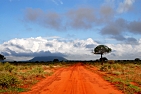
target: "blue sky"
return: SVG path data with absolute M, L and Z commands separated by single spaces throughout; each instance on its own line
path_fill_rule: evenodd
M 0 19 L 2 23 L 1 24 L 1 31 L 3 31 L 4 35 L 8 35 L 8 38 L 4 38 L 4 37 L 5 36 L 1 35 L 2 38 L 0 42 L 2 43 L 3 41 L 11 39 L 16 37 L 22 38 L 42 36 L 44 37 L 49 36 L 57 36 L 55 35 L 62 37 L 74 36 L 76 38 L 81 38 L 94 37 L 89 33 L 94 33 L 90 31 L 92 30 L 86 30 L 89 32 L 85 32 L 88 34 L 87 35 L 82 33 L 84 31 L 84 32 L 86 31 L 85 30 L 78 28 L 81 30 L 60 30 L 58 33 L 58 30 L 54 30 L 53 28 L 47 28 L 38 24 L 34 23 L 28 23 L 24 22 L 25 12 L 27 10 L 30 8 L 36 11 L 37 10 L 39 9 L 46 13 L 48 12 L 52 12 L 52 11 L 59 14 L 59 15 L 63 15 L 69 10 L 77 8 L 83 6 L 88 6 L 92 4 L 91 3 L 90 1 L 83 1 L 83 2 L 80 0 L 74 2 L 70 1 L 49 0 L 12 0 L 1 0 L 1 10 L 2 15 Z M 96 7 L 97 5 L 94 1 L 93 3 Z M 7 32 L 13 32 L 12 34 L 7 34 L 9 33 Z M 78 33 L 76 37 L 76 32 L 77 32 Z M 85 2 L 87 2 L 87 4 L 85 5 Z M 82 31 L 82 32 L 78 32 L 76 31 Z M 5 40 L 2 40 L 3 39 Z
M 140 52 L 141 54 L 140 46 L 141 48 L 141 10 L 140 6 L 141 2 L 140 0 L 0 0 L 0 33 L 1 31 L 0 38 L 0 53 L 4 55 L 9 59 L 20 60 L 32 58 L 35 56 L 52 55 L 57 55 L 64 56 L 69 59 L 87 59 L 85 60 L 96 59 L 100 57 L 98 55 L 94 55 L 90 52 L 98 45 L 103 44 L 108 46 L 113 49 L 112 53 L 104 55 L 110 59 L 134 59 L 137 57 L 141 57 Z

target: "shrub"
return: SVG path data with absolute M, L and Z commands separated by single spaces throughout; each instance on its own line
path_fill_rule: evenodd
M 114 70 L 123 69 L 122 65 L 117 63 L 115 64 L 111 64 L 111 66 Z
M 59 60 L 58 59 L 54 59 L 53 62 L 59 62 Z
M 43 77 L 44 77 L 44 73 L 45 75 L 43 68 L 41 67 L 36 67 L 34 68 L 30 71 L 27 72 L 28 75 L 29 73 L 29 78 L 34 77 L 40 77 L 38 76 Z
M 116 62 L 113 60 L 108 60 L 109 65 L 110 64 L 114 64 Z
M 0 71 L 4 71 L 5 70 L 3 66 L 4 65 L 0 65 Z
M 2 88 L 6 88 L 18 86 L 19 82 L 19 80 L 14 76 L 8 73 L 0 73 L 0 87 Z
M 54 68 L 52 64 L 49 64 L 49 68 Z
M 112 74 L 117 75 L 121 75 L 123 73 L 119 71 L 111 71 Z
M 11 65 L 11 64 L 7 62 L 4 64 L 4 68 L 5 70 L 10 72 L 11 73 L 13 69 L 14 71 L 15 67 L 16 66 Z
M 37 67 L 33 69 L 32 72 L 37 73 L 43 73 L 44 72 L 43 68 L 39 67 Z
M 140 61 L 140 58 L 135 58 L 135 61 Z
M 109 71 L 107 70 L 111 69 L 111 65 L 110 64 L 106 64 L 100 67 L 101 72 L 102 71 Z

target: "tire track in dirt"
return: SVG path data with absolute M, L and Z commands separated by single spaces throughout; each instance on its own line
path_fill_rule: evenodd
M 24 92 L 20 94 L 122 94 L 122 92 L 115 89 L 111 84 L 104 80 L 99 75 L 88 70 L 84 68 L 84 66 L 80 63 L 64 68 L 62 68 L 56 71 L 52 76 L 48 77 L 44 80 L 40 82 L 34 86 L 33 87 L 30 92 Z

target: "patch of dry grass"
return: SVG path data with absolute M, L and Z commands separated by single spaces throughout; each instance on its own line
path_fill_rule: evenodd
M 105 74 L 104 79 L 114 84 L 116 85 L 114 86 L 116 86 L 126 94 L 141 94 L 141 64 L 127 63 L 115 63 L 114 61 L 110 61 L 110 62 L 104 64 L 103 66 L 99 64 L 94 65 L 100 69 L 98 70 L 105 72 Z
M 45 78 L 47 76 L 51 76 L 53 73 L 53 68 L 60 67 L 60 64 L 56 65 L 50 64 L 51 65 L 41 64 L 36 64 L 32 63 L 20 64 L 17 65 L 11 64 L 7 62 L 5 63 L 0 63 L 0 75 L 2 76 L 0 80 L 0 93 L 3 92 L 21 92 L 28 89 L 34 84 L 36 83 L 41 79 Z

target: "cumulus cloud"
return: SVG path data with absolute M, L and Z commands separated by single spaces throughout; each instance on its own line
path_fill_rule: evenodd
M 80 57 L 78 59 L 82 58 L 79 55 L 82 55 L 82 50 L 83 52 L 83 54 L 91 55 L 90 49 L 94 48 L 97 44 L 97 43 L 90 38 L 89 38 L 86 40 L 75 40 L 67 41 L 56 39 L 49 39 L 49 40 L 45 38 L 39 37 L 35 38 L 19 39 L 13 39 L 0 45 L 1 53 L 7 56 L 12 56 L 23 57 L 27 57 L 44 56 L 61 56 L 65 57 L 70 58 L 70 56 L 74 55 L 78 55 Z M 89 46 L 87 45 L 91 45 L 91 47 Z
M 42 11 L 41 9 L 37 9 L 27 8 L 25 11 L 25 20 L 28 22 L 36 23 L 47 28 L 53 28 L 59 30 L 61 29 L 61 18 L 59 14 L 55 12 L 51 11 L 47 12 Z
M 130 37 L 126 39 L 126 43 L 129 44 L 134 45 L 138 45 L 139 43 L 137 40 L 137 39 Z
M 122 18 L 118 18 L 117 13 L 116 15 L 115 7 L 113 6 L 111 6 L 107 3 L 105 3 L 101 5 L 99 9 L 96 9 L 92 7 L 88 6 L 82 6 L 71 9 L 63 13 L 59 13 L 54 11 L 44 11 L 40 9 L 27 8 L 25 11 L 25 18 L 26 22 L 38 24 L 39 25 L 49 29 L 53 29 L 57 31 L 67 31 L 71 30 L 82 31 L 89 31 L 93 30 L 95 32 L 100 31 L 100 34 L 105 36 L 109 36 L 114 39 L 120 41 L 124 41 L 127 43 L 132 43 L 128 41 L 132 40 L 127 38 L 126 39 L 125 35 L 132 34 L 141 34 L 141 22 L 140 20 L 136 21 L 129 21 Z M 122 9 L 122 13 L 129 10 L 135 1 L 136 0 L 124 0 L 124 2 L 120 3 L 119 8 L 117 8 L 121 11 Z M 107 2 L 114 2 L 114 0 L 107 0 Z M 67 35 L 72 37 L 76 35 L 74 35 Z M 61 1 L 58 0 L 60 3 Z M 53 0 L 56 1 L 58 1 L 57 0 Z M 98 30 L 95 29 L 99 28 L 98 29 Z M 134 38 L 132 37 L 131 37 L 132 39 Z
M 76 9 L 72 9 L 67 12 L 66 15 L 67 13 L 66 17 L 68 17 L 68 23 L 66 24 L 69 24 L 71 28 L 76 29 L 81 29 L 79 28 L 84 29 L 91 29 L 93 25 L 93 24 L 96 20 L 95 12 L 93 8 L 87 7 L 85 7 L 81 8 L 83 7 Z
M 117 11 L 119 12 L 117 13 L 123 13 L 129 11 L 132 7 L 132 6 L 135 1 L 136 0 L 124 0 L 124 1 L 120 3 Z
M 115 21 L 108 24 L 103 28 L 102 27 L 101 33 L 104 34 L 117 35 L 121 34 L 122 32 L 126 30 L 127 26 L 127 23 L 124 19 L 120 18 Z
M 100 10 L 97 10 L 91 7 L 80 7 L 73 9 L 71 9 L 64 13 L 58 13 L 54 11 L 44 11 L 40 9 L 27 8 L 25 11 L 24 21 L 29 22 L 35 23 L 39 25 L 44 26 L 44 27 L 54 29 L 58 31 L 62 30 L 65 31 L 71 29 L 91 30 L 92 29 L 101 24 L 98 23 L 105 24 L 106 24 L 110 22 L 112 25 L 111 21 L 112 23 L 115 19 L 115 13 L 116 15 L 114 8 L 107 4 L 103 4 L 100 8 Z M 131 23 L 131 25 L 130 32 L 131 30 L 133 31 L 140 32 L 140 22 L 135 22 L 135 21 Z M 118 19 L 116 23 L 114 23 L 120 25 L 120 28 L 125 28 L 125 22 L 127 22 L 123 19 Z M 120 24 L 121 22 L 121 26 Z M 139 30 L 136 30 L 137 29 Z
M 117 19 L 114 21 L 110 23 L 109 23 L 102 28 L 101 30 L 101 34 L 103 35 L 107 35 L 114 39 L 118 40 L 119 41 L 125 41 L 123 42 L 130 44 L 128 43 L 133 44 L 138 44 L 138 43 L 137 39 L 136 39 L 132 37 L 126 37 L 125 35 L 129 33 L 136 34 L 141 34 L 141 21 L 127 21 L 121 18 L 120 18 L 118 19 Z
M 127 28 L 127 23 L 124 19 L 121 18 L 117 19 L 117 20 L 106 25 L 104 25 L 106 26 L 101 29 L 101 34 L 104 35 L 109 35 L 113 38 L 119 41 L 121 41 L 125 40 L 125 37 L 123 35 L 124 31 L 125 33 Z
M 106 22 L 110 20 L 114 17 L 115 12 L 112 7 L 111 7 L 107 5 L 103 5 L 98 12 L 97 10 L 93 8 L 88 6 L 78 7 L 74 9 L 71 9 L 64 13 L 59 13 L 52 11 L 44 11 L 40 9 L 27 8 L 25 11 L 25 16 L 24 20 L 27 22 L 30 22 L 38 24 L 47 28 L 49 28 L 57 30 L 57 31 L 64 30 L 74 29 L 89 30 L 94 28 L 94 25 L 98 25 L 97 24 Z
M 105 4 L 100 7 L 100 10 L 97 10 L 91 7 L 80 7 L 73 9 L 68 10 L 67 12 L 61 14 L 54 11 L 44 11 L 40 9 L 27 8 L 25 11 L 25 15 L 24 18 L 25 22 L 38 24 L 39 25 L 47 28 L 54 29 L 58 31 L 64 31 L 72 29 L 74 30 L 78 29 L 85 30 L 90 30 L 95 28 L 97 27 L 95 26 L 104 25 L 108 26 L 103 28 L 107 29 L 110 27 L 112 27 L 117 30 L 116 33 L 123 31 L 121 30 L 122 28 L 125 29 L 126 27 L 127 21 L 121 18 L 115 19 L 115 12 L 114 8 L 108 5 L 109 4 Z M 134 31 L 139 33 L 141 29 L 140 28 L 141 22 L 137 21 L 132 21 L 134 22 L 129 22 L 130 24 L 129 28 L 131 29 L 128 31 L 134 32 Z M 110 33 L 112 33 L 112 31 L 107 32 Z M 115 20 L 117 21 L 114 21 Z M 109 25 L 106 25 L 107 24 Z
M 133 21 L 129 23 L 128 27 L 130 32 L 133 33 L 137 34 L 141 34 L 141 21 L 140 20 L 138 21 Z
M 106 23 L 112 20 L 113 20 L 113 19 L 115 15 L 115 11 L 113 7 L 107 4 L 105 4 L 101 6 L 100 9 L 100 14 L 101 18 L 100 16 L 100 22 L 106 22 Z
M 26 22 L 30 22 L 39 24 L 40 25 L 45 27 L 50 28 L 57 30 L 66 30 L 66 28 L 69 29 L 90 29 L 94 26 L 93 25 L 96 21 L 96 17 L 94 11 L 94 9 L 90 7 L 82 7 L 75 9 L 71 9 L 65 13 L 64 14 L 60 14 L 56 12 L 51 11 L 47 11 L 47 12 L 40 10 L 42 9 L 37 9 L 27 8 L 25 11 L 25 18 Z
M 141 47 L 141 44 L 137 45 L 134 45 L 134 46 L 130 44 L 110 44 L 107 46 L 111 47 L 114 52 L 111 53 L 114 55 L 110 55 L 109 58 L 120 59 L 124 59 L 129 60 L 127 59 L 131 60 L 132 59 L 133 60 L 137 57 L 141 57 L 140 53 L 141 55 L 141 50 L 138 48 Z
M 27 8 L 25 11 L 25 16 L 27 21 L 30 21 L 35 22 L 40 16 L 41 14 L 42 16 L 43 11 L 40 9 L 35 9 L 35 10 L 31 8 Z
M 85 40 L 75 40 L 65 41 L 63 40 L 61 41 L 57 39 L 51 39 L 49 40 L 45 38 L 39 37 L 35 38 L 17 39 L 13 39 L 3 43 L 3 44 L 0 45 L 0 50 L 2 54 L 9 58 L 10 58 L 14 57 L 16 61 L 18 58 L 22 59 L 22 56 L 25 60 L 27 56 L 27 59 L 32 58 L 36 56 L 62 56 L 68 58 L 66 59 L 79 60 L 94 60 L 100 58 L 100 56 L 99 55 L 95 55 L 91 53 L 94 48 L 99 45 L 101 44 L 96 43 L 93 39 L 89 38 Z M 134 59 L 141 56 L 141 48 L 140 50 L 141 44 L 141 39 L 137 41 L 140 44 L 136 45 L 132 45 L 128 43 L 130 40 L 131 41 L 136 41 L 136 40 L 132 38 L 128 38 L 129 41 L 127 41 L 127 43 L 123 44 L 104 44 L 111 48 L 112 48 L 112 52 L 106 55 L 105 56 L 110 59 Z

